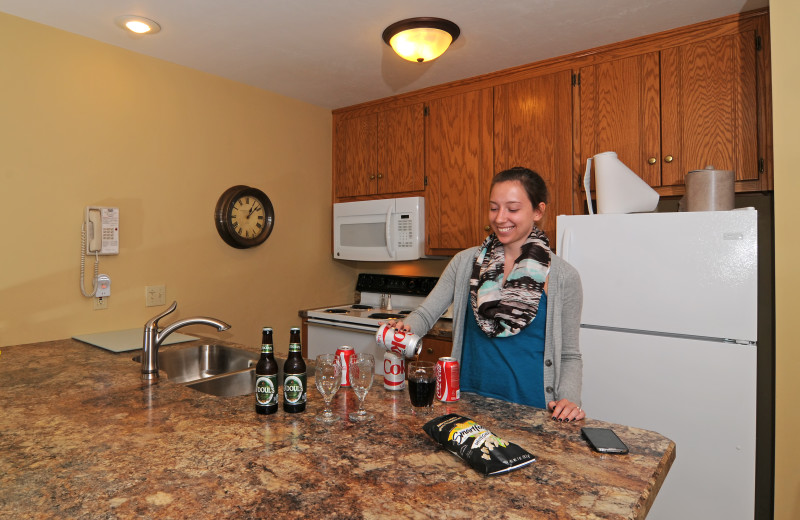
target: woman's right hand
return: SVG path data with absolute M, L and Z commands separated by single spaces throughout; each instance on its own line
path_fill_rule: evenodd
M 405 331 L 406 332 L 411 332 L 411 328 L 402 321 L 401 320 L 395 321 L 391 321 L 391 320 L 386 322 L 388 325 L 396 329 Z

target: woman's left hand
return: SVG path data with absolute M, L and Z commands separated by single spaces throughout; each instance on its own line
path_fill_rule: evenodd
M 548 410 L 553 411 L 552 419 L 554 420 L 570 422 L 584 419 L 586 416 L 585 412 L 576 404 L 566 399 L 562 399 L 558 401 L 552 401 L 548 403 Z

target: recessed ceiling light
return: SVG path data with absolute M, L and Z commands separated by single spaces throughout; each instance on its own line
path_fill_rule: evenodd
M 160 31 L 161 27 L 157 22 L 140 16 L 130 15 L 125 15 L 115 18 L 115 22 L 122 28 L 137 34 L 154 34 Z

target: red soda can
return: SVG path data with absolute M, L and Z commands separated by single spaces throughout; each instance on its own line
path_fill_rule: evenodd
M 405 366 L 404 359 L 391 352 L 386 351 L 384 355 L 384 388 L 388 390 L 402 390 L 406 388 L 405 379 Z
M 350 384 L 348 374 L 348 362 L 351 357 L 355 355 L 353 347 L 344 345 L 337 348 L 335 355 L 341 366 L 341 387 L 350 387 Z
M 382 324 L 379 328 L 376 335 L 376 342 L 378 346 L 389 352 L 391 352 L 401 358 L 411 358 L 418 355 L 422 348 L 422 341 L 420 337 L 410 332 L 396 329 L 387 324 Z
M 452 402 L 460 400 L 459 363 L 454 357 L 443 357 L 438 360 L 435 367 L 436 381 L 436 398 L 441 401 L 446 402 Z

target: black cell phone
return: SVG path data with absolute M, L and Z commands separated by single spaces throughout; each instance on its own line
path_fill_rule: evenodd
M 604 428 L 587 428 L 581 428 L 581 433 L 595 451 L 603 453 L 620 454 L 624 454 L 628 453 L 628 448 L 619 438 L 612 429 Z

